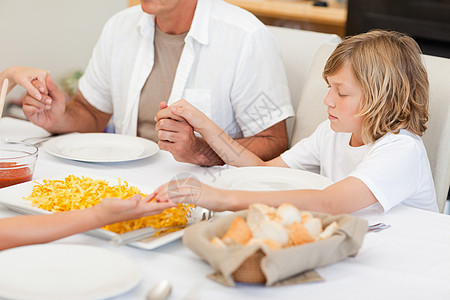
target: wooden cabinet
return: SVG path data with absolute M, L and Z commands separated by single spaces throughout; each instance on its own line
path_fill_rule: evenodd
M 321 7 L 313 6 L 312 1 L 304 0 L 261 0 L 257 1 L 253 0 L 224 0 L 249 11 L 261 19 L 265 23 L 269 25 L 279 25 L 275 22 L 282 20 L 297 22 L 299 28 L 307 30 L 337 34 L 342 37 L 345 36 L 347 16 L 347 9 L 345 4 L 339 4 L 335 1 L 328 1 L 334 3 L 329 7 Z
M 131 6 L 132 6 L 140 4 L 140 0 L 128 0 L 128 5 Z
M 347 10 L 345 5 L 333 5 L 330 7 L 317 7 L 312 5 L 312 1 L 306 0 L 224 0 L 249 11 L 262 20 L 265 24 L 272 25 L 280 25 L 279 20 L 284 20 L 294 22 L 301 29 L 337 34 L 342 37 L 345 37 L 347 14 Z M 140 4 L 140 0 L 128 0 L 129 6 Z

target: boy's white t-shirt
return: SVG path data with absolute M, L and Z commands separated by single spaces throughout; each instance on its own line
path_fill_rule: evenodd
M 397 134 L 389 133 L 371 144 L 358 147 L 353 147 L 349 145 L 351 133 L 334 132 L 330 126 L 330 121 L 328 120 L 320 124 L 312 135 L 302 140 L 280 156 L 289 167 L 315 172 L 329 178 L 335 182 L 339 181 L 349 176 L 355 177 L 364 182 L 374 195 L 383 208 L 385 212 L 400 203 L 410 206 L 436 212 L 438 211 L 433 179 L 425 147 L 420 137 L 406 130 L 402 130 Z

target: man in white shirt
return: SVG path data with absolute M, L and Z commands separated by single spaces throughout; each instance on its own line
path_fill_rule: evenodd
M 73 100 L 66 104 L 63 95 L 48 77 L 47 84 L 49 94 L 40 101 L 27 97 L 24 101 L 24 114 L 34 123 L 53 133 L 103 131 L 111 117 L 117 133 L 142 136 L 157 141 L 161 149 L 170 151 L 177 160 L 202 165 L 214 165 L 223 163 L 218 156 L 192 129 L 185 121 L 172 119 L 165 107 L 183 97 L 206 114 L 232 137 L 265 160 L 275 157 L 286 149 L 288 144 L 285 119 L 293 115 L 287 83 L 278 47 L 274 39 L 267 31 L 264 25 L 247 12 L 220 0 L 141 0 L 141 7 L 133 7 L 118 13 L 108 21 L 96 46 L 84 76 L 80 79 L 78 92 Z

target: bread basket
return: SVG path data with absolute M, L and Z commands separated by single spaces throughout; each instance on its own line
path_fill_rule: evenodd
M 333 216 L 325 214 L 312 213 L 316 217 L 321 217 L 324 227 L 336 220 L 340 229 L 328 239 L 303 245 L 284 248 L 277 250 L 271 250 L 263 245 L 240 245 L 224 247 L 219 247 L 209 242 L 214 236 L 222 237 L 236 217 L 240 216 L 246 219 L 247 210 L 221 217 L 211 222 L 202 222 L 186 229 L 183 238 L 184 244 L 194 252 L 208 262 L 215 272 L 207 277 L 229 286 L 234 286 L 236 282 L 263 284 L 270 286 L 288 283 L 298 283 L 295 278 L 303 278 L 311 282 L 311 276 L 304 275 L 315 268 L 327 265 L 357 254 L 367 230 L 367 221 L 359 218 L 348 215 Z
M 261 266 L 261 262 L 265 255 L 263 251 L 259 250 L 253 254 L 246 259 L 232 274 L 232 278 L 237 282 L 262 284 L 266 282 L 266 277 L 262 270 Z

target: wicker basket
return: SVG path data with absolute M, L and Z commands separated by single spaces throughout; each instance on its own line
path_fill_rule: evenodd
M 260 250 L 259 250 L 247 258 L 240 266 L 236 271 L 232 273 L 233 279 L 238 282 L 249 283 L 256 283 L 263 284 L 266 282 L 266 278 L 261 268 L 261 261 L 265 254 Z

